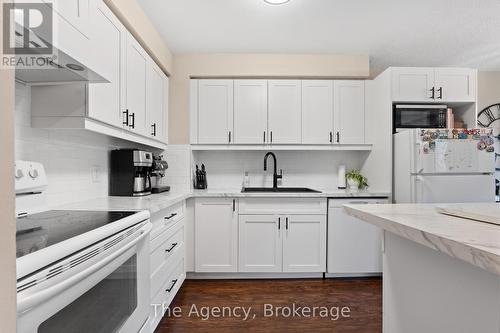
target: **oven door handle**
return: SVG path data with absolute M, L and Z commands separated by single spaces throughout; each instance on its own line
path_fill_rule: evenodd
M 17 312 L 20 313 L 25 311 L 51 298 L 95 273 L 130 249 L 145 238 L 147 237 L 152 228 L 151 223 L 148 223 L 137 231 L 141 234 L 135 239 L 122 248 L 102 260 L 82 271 L 74 275 L 58 284 L 51 286 L 32 295 L 25 297 L 18 298 L 17 305 Z

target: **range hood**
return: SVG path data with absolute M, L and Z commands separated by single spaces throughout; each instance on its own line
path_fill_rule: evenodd
M 31 30 L 26 30 L 29 35 L 29 41 L 30 47 L 36 53 L 36 49 L 46 47 L 48 44 L 52 46 L 52 53 L 56 56 L 55 60 L 42 66 L 24 66 L 20 65 L 16 66 L 15 75 L 17 80 L 27 83 L 37 84 L 50 83 L 78 82 L 101 83 L 106 83 L 110 82 L 65 52 L 59 49 L 54 45 L 49 43 L 44 39 L 36 34 Z M 15 33 L 16 47 L 24 45 L 23 27 L 16 23 Z M 27 59 L 22 55 L 16 55 L 16 64 L 22 63 L 22 59 Z M 32 54 L 26 57 L 35 57 L 38 55 Z M 45 57 L 41 53 L 39 57 Z

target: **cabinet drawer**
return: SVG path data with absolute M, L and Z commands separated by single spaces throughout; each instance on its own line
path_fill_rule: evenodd
M 153 296 L 156 293 L 165 280 L 165 278 L 169 276 L 173 270 L 173 263 L 177 262 L 179 259 L 184 257 L 185 247 L 183 239 L 184 237 L 184 228 L 182 225 L 175 233 L 152 253 L 150 261 L 151 263 L 151 292 Z
M 300 215 L 304 214 L 311 215 L 326 215 L 327 211 L 327 200 L 323 199 L 307 198 L 308 199 L 300 198 L 246 198 L 240 200 L 239 207 L 239 214 L 253 215 L 268 214 L 281 214 Z
M 150 238 L 153 240 L 157 237 L 163 232 L 173 226 L 175 223 L 183 218 L 185 213 L 185 201 L 183 201 L 159 212 L 152 215 L 151 220 L 153 225 Z
M 151 308 L 147 326 L 148 326 L 147 332 L 154 332 L 162 317 L 162 308 L 168 307 L 184 281 L 185 277 L 185 273 L 184 269 L 185 261 L 183 257 L 178 261 L 177 261 L 172 272 L 161 286 L 157 293 L 151 298 Z

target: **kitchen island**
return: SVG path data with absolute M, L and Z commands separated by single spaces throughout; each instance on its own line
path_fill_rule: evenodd
M 351 215 L 382 228 L 384 232 L 383 261 L 383 329 L 384 333 L 454 333 L 463 332 L 500 333 L 500 225 L 440 214 L 438 208 L 478 211 L 482 211 L 489 216 L 500 218 L 500 204 L 490 204 L 446 204 L 346 205 L 345 209 Z

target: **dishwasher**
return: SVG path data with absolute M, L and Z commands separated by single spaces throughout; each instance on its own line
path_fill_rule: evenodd
M 351 216 L 344 210 L 343 205 L 348 204 L 385 204 L 389 203 L 388 198 L 343 198 L 339 199 L 330 199 L 328 205 L 328 222 L 327 226 L 328 230 L 327 247 L 327 276 L 332 277 L 354 277 L 380 275 L 382 272 L 382 247 L 383 233 L 380 228 Z

